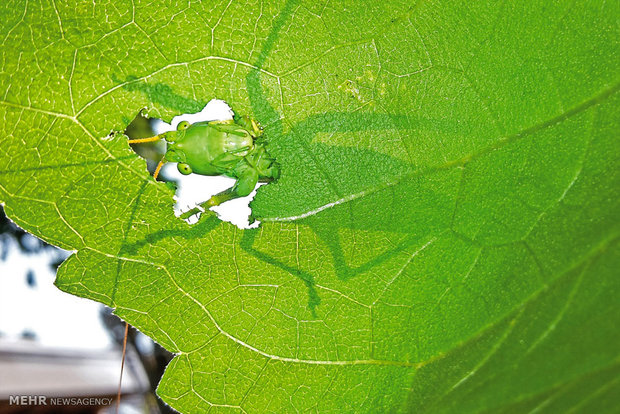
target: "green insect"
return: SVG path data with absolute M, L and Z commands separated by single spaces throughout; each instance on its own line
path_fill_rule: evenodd
M 167 162 L 177 162 L 178 171 L 185 175 L 193 173 L 209 176 L 221 175 L 235 178 L 236 182 L 232 187 L 213 196 L 205 202 L 200 204 L 200 208 L 190 210 L 181 216 L 185 218 L 212 206 L 216 206 L 229 200 L 249 195 L 259 182 L 270 182 L 279 178 L 280 167 L 265 149 L 266 142 L 261 129 L 255 120 L 245 117 L 236 117 L 232 120 L 199 122 L 191 124 L 185 120 L 179 123 L 176 131 L 166 132 L 153 137 L 129 140 L 129 144 L 151 142 L 163 139 L 167 142 L 167 151 L 154 172 L 154 178 L 156 179 L 162 166 Z

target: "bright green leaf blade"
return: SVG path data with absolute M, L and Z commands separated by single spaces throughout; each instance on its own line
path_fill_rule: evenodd
M 77 250 L 60 268 L 57 284 L 63 290 L 113 306 L 119 315 L 177 354 L 157 392 L 172 406 L 186 413 L 216 408 L 250 412 L 334 411 L 455 412 L 601 412 L 617 407 L 620 384 L 619 232 L 620 206 L 618 35 L 618 5 L 614 2 L 470 4 L 383 2 L 322 3 L 284 2 L 156 5 L 114 1 L 72 5 L 49 2 L 37 7 L 25 2 L 1 6 L 2 29 L 0 195 L 8 215 L 26 230 L 63 248 Z M 227 100 L 238 113 L 252 115 L 264 125 L 270 151 L 284 167 L 280 181 L 261 188 L 251 206 L 262 227 L 243 231 L 210 215 L 191 227 L 173 216 L 171 190 L 152 180 L 121 134 L 103 139 L 111 130 L 121 131 L 142 106 L 164 117 L 197 110 L 213 97 Z

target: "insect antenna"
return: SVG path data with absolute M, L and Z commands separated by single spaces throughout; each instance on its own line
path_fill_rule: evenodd
M 156 180 L 158 176 L 160 171 L 163 166 L 167 161 L 164 156 L 164 158 L 161 159 L 156 168 L 153 175 L 153 178 Z
M 128 143 L 131 144 L 142 143 L 153 142 L 157 141 L 161 139 L 161 137 L 160 135 L 156 135 L 156 136 L 146 138 L 132 139 L 128 140 Z
M 145 143 L 158 141 L 158 140 L 162 139 L 162 135 L 151 136 L 153 137 L 133 139 L 128 140 L 128 143 L 131 144 Z M 153 175 L 154 180 L 155 178 L 156 180 L 158 176 L 160 171 L 163 166 L 167 161 L 164 156 L 160 161 L 157 166 Z

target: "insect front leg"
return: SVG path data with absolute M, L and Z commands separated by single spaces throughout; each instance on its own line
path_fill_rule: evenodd
M 262 182 L 270 182 L 274 180 L 279 178 L 280 174 L 280 166 L 276 162 L 272 162 L 270 166 L 266 169 L 265 170 L 263 174 L 263 178 L 262 176 L 259 181 Z

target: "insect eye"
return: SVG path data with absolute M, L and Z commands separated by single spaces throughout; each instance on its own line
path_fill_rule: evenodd
M 177 166 L 179 172 L 184 175 L 188 175 L 192 173 L 192 169 L 191 168 L 188 164 L 182 163 L 178 163 Z
M 188 128 L 189 128 L 190 124 L 188 121 L 183 121 L 179 123 L 177 127 L 177 130 L 184 130 Z

